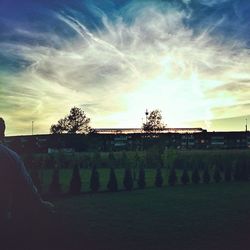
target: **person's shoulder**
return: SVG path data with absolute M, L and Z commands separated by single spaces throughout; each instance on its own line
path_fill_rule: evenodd
M 4 159 L 8 158 L 14 160 L 19 160 L 20 157 L 19 157 L 17 153 L 6 146 L 2 144 L 0 144 L 0 154 L 1 158 L 6 158 Z
M 15 152 L 3 144 L 0 144 L 0 152 L 5 153 L 15 153 Z

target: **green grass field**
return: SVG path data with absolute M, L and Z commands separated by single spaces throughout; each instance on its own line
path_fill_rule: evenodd
M 66 229 L 67 234 L 61 237 L 60 243 L 70 242 L 70 249 L 103 250 L 128 250 L 190 250 L 245 250 L 250 249 L 250 239 L 249 235 L 250 229 L 250 182 L 227 182 L 214 183 L 212 179 L 210 184 L 191 184 L 184 186 L 180 184 L 181 169 L 182 165 L 177 169 L 178 183 L 174 188 L 168 185 L 169 164 L 162 168 L 162 175 L 164 179 L 163 188 L 154 188 L 155 168 L 145 168 L 146 186 L 145 190 L 136 189 L 130 192 L 124 191 L 123 184 L 124 169 L 116 166 L 116 174 L 119 186 L 119 192 L 113 193 L 106 192 L 110 169 L 106 167 L 98 167 L 101 187 L 99 193 L 91 193 L 89 187 L 91 171 L 90 166 L 86 165 L 80 171 L 82 182 L 82 194 L 78 196 L 67 195 L 72 174 L 72 168 L 60 169 L 60 181 L 64 195 L 52 199 L 63 222 L 62 231 Z M 186 160 L 187 166 L 192 166 L 192 162 L 202 168 L 208 165 L 211 177 L 216 162 L 223 167 L 233 163 L 233 159 L 248 158 L 249 151 L 240 151 L 234 154 L 226 151 L 216 152 L 194 152 L 190 156 L 188 152 L 180 152 L 181 157 Z M 43 193 L 47 194 L 53 170 L 43 168 L 41 174 L 43 186 Z M 189 176 L 191 177 L 191 168 L 189 168 Z M 136 181 L 134 187 L 137 188 Z
M 75 196 L 62 197 L 54 200 L 58 211 L 62 216 L 64 225 L 70 232 L 69 238 L 71 239 L 72 249 L 80 249 L 93 250 L 97 249 L 118 250 L 126 249 L 135 250 L 143 249 L 162 250 L 168 249 L 175 250 L 186 249 L 199 250 L 215 249 L 222 250 L 245 250 L 249 249 L 250 237 L 249 238 L 250 226 L 250 182 L 240 183 L 235 182 L 233 183 L 206 184 L 158 188 L 151 188 L 129 192 L 86 194 Z

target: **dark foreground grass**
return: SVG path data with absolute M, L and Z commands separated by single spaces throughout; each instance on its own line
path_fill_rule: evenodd
M 97 249 L 118 250 L 126 249 L 135 250 L 143 249 L 162 250 L 168 249 L 173 250 L 181 249 L 204 250 L 210 249 L 227 250 L 245 250 L 250 249 L 250 183 L 219 183 L 221 184 L 179 186 L 175 187 L 165 187 L 161 189 L 152 188 L 130 192 L 86 194 L 80 196 L 70 197 L 65 197 L 54 201 L 58 211 L 62 216 L 64 227 L 68 229 L 67 235 L 61 241 L 70 241 L 71 249 L 80 249 L 93 250 Z

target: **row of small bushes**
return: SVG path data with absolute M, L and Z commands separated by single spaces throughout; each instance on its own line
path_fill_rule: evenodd
M 178 180 L 176 170 L 173 166 L 169 171 L 168 178 L 168 185 L 173 186 L 179 182 L 184 185 L 191 183 L 197 184 L 201 183 L 205 183 L 207 184 L 213 181 L 217 183 L 223 181 L 229 182 L 234 180 L 237 181 L 249 181 L 249 170 L 247 166 L 241 162 L 236 162 L 233 167 L 229 165 L 222 171 L 219 166 L 214 166 L 210 171 L 208 167 L 205 167 L 201 172 L 197 167 L 190 171 L 184 167 Z M 129 166 L 124 168 L 123 183 L 124 189 L 130 191 L 135 188 L 139 189 L 143 189 L 147 186 L 145 175 L 145 169 L 142 165 L 138 170 L 136 181 L 133 177 L 132 170 Z M 68 193 L 72 194 L 80 194 L 81 192 L 82 182 L 79 168 L 76 164 L 72 171 L 72 176 L 70 181 Z M 60 170 L 57 166 L 53 171 L 52 178 L 51 182 L 49 186 L 49 192 L 53 194 L 58 194 L 62 193 L 62 188 L 60 182 L 60 176 L 59 174 Z M 98 170 L 96 166 L 94 166 L 91 171 L 90 182 L 90 190 L 93 192 L 98 192 L 100 188 L 100 179 Z M 110 167 L 109 179 L 107 183 L 107 191 L 114 192 L 118 191 L 118 183 L 116 175 L 116 170 L 114 167 Z M 162 173 L 162 168 L 156 168 L 154 184 L 157 187 L 163 187 L 164 179 Z M 41 191 L 41 181 L 37 170 L 33 170 L 31 173 L 33 180 L 40 191 Z

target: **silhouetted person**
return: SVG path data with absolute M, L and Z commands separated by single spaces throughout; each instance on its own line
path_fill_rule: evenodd
M 16 153 L 4 145 L 5 125 L 4 119 L 0 118 L 0 237 L 9 233 L 9 235 L 14 242 L 16 236 L 22 239 L 22 235 L 35 232 L 40 230 L 42 234 L 43 228 L 39 226 L 44 223 L 53 209 L 53 205 L 49 202 L 43 201 L 32 181 L 23 162 L 17 153 Z M 0 250 L 1 246 L 1 240 L 0 243 Z

